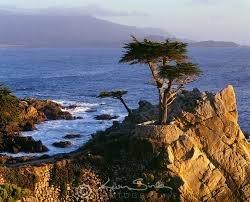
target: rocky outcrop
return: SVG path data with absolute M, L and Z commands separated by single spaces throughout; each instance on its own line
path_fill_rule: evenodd
M 113 126 L 105 131 L 96 133 L 93 137 L 81 150 L 62 160 L 52 159 L 45 164 L 36 163 L 14 168 L 3 168 L 0 173 L 5 182 L 19 184 L 24 174 L 30 183 L 20 183 L 25 188 L 30 188 L 35 191 L 33 201 L 43 199 L 49 195 L 51 201 L 62 201 L 61 197 L 68 201 L 75 201 L 79 200 L 94 201 L 195 201 L 225 201 L 229 202 L 240 201 L 248 201 L 250 197 L 250 147 L 238 124 L 238 117 L 235 93 L 231 85 L 220 92 L 215 94 L 209 93 L 202 93 L 197 90 L 183 93 L 173 104 L 170 110 L 169 125 L 156 125 L 154 120 L 157 116 L 157 108 L 147 103 L 141 103 L 140 108 L 127 117 L 123 123 L 114 122 Z M 56 190 L 56 196 L 53 195 L 51 190 Z M 15 179 L 9 177 L 14 175 Z
M 68 112 L 62 110 L 62 106 L 56 103 L 49 100 L 39 100 L 35 99 L 19 100 L 15 98 L 18 102 L 16 108 L 10 109 L 12 114 L 16 115 L 18 117 L 15 119 L 6 119 L 4 127 L 0 125 L 0 152 L 8 152 L 12 153 L 25 152 L 35 153 L 40 152 L 45 152 L 49 150 L 39 141 L 35 141 L 32 137 L 23 137 L 20 135 L 20 131 L 32 131 L 36 129 L 35 125 L 48 120 L 55 120 L 62 119 L 71 120 L 75 118 Z M 1 113 L 5 113 L 3 110 Z
M 20 124 L 21 130 L 24 131 L 31 131 L 35 129 L 35 124 L 41 123 L 41 122 L 49 120 L 57 120 L 62 119 L 71 120 L 75 118 L 68 112 L 62 110 L 62 106 L 56 103 L 49 100 L 28 99 L 24 101 L 19 102 L 23 112 L 22 115 L 22 120 Z
M 62 110 L 63 106 L 52 101 L 48 100 L 26 99 L 28 100 L 19 100 L 19 106 L 13 114 L 18 114 L 18 119 L 14 121 L 7 121 L 5 124 L 5 126 L 0 128 L 0 133 L 9 134 L 11 135 L 19 133 L 21 131 L 31 131 L 36 129 L 35 125 L 48 120 L 57 120 L 62 119 L 71 120 L 75 118 L 68 112 Z
M 49 100 L 44 100 L 30 99 L 26 101 L 28 102 L 28 104 L 33 107 L 37 110 L 39 114 L 43 114 L 46 118 L 46 120 L 57 120 L 62 119 L 71 120 L 75 118 L 69 113 L 69 112 L 61 110 L 63 109 L 63 106 L 59 104 Z
M 6 135 L 4 136 L 0 135 L 0 152 L 19 153 L 19 152 L 34 153 L 38 153 L 47 152 L 48 150 L 48 148 L 47 147 L 43 145 L 41 141 L 36 141 L 31 137 L 14 136 L 10 136 Z
M 167 158 L 166 167 L 171 173 L 177 176 L 183 181 L 183 185 L 179 188 L 182 201 L 206 201 L 212 199 L 216 201 L 235 201 L 239 200 L 246 201 L 250 199 L 250 148 L 238 124 L 238 115 L 237 110 L 236 97 L 232 86 L 229 86 L 217 94 L 205 93 L 199 93 L 197 90 L 190 93 L 184 93 L 180 99 L 185 100 L 186 97 L 192 96 L 193 101 L 185 105 L 180 105 L 179 109 L 173 105 L 172 120 L 171 125 L 163 126 L 158 126 L 147 124 L 143 124 L 136 127 L 135 137 L 145 138 L 162 144 L 165 148 L 165 154 Z M 177 99 L 176 105 L 180 103 Z

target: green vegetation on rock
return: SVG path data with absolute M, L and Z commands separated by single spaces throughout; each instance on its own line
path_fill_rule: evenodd
M 0 201 L 3 202 L 13 202 L 17 200 L 19 200 L 24 197 L 28 195 L 29 194 L 29 190 L 27 189 L 23 189 L 15 185 L 9 184 L 2 184 L 4 185 L 0 185 Z
M 0 105 L 1 103 L 0 112 L 0 133 L 3 132 L 11 132 L 9 133 L 15 132 L 18 128 L 18 124 L 20 117 L 21 111 L 19 105 L 19 100 L 13 95 L 12 94 L 11 90 L 10 90 L 6 87 L 2 85 L 0 85 Z

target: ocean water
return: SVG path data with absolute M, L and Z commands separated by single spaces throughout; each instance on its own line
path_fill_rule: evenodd
M 135 108 L 139 100 L 147 100 L 156 104 L 157 98 L 157 92 L 154 86 L 151 85 L 150 73 L 147 67 L 142 65 L 133 65 L 117 64 L 122 54 L 122 49 L 108 48 L 68 49 L 38 49 L 12 48 L 6 49 L 2 48 L 0 51 L 0 82 L 10 87 L 18 97 L 34 97 L 42 99 L 51 99 L 66 105 L 76 104 L 78 107 L 70 111 L 75 115 L 84 118 L 82 119 L 70 121 L 51 121 L 43 123 L 37 126 L 38 130 L 31 132 L 23 133 L 27 136 L 32 136 L 37 140 L 41 140 L 50 150 L 47 154 L 52 154 L 68 152 L 75 150 L 90 138 L 92 133 L 98 130 L 103 130 L 111 125 L 113 121 L 98 121 L 93 118 L 99 114 L 106 113 L 119 116 L 118 121 L 122 120 L 126 114 L 126 112 L 117 100 L 96 98 L 99 92 L 104 90 L 123 89 L 128 90 L 128 94 L 124 97 L 130 107 Z M 243 130 L 250 130 L 250 91 L 249 87 L 250 75 L 250 48 L 193 48 L 189 50 L 190 58 L 202 68 L 203 74 L 199 79 L 187 87 L 188 89 L 197 88 L 204 91 L 217 91 L 223 88 L 228 84 L 234 85 L 237 95 L 240 124 Z M 63 139 L 66 134 L 73 132 L 79 133 L 83 136 L 72 141 L 72 146 L 65 149 L 53 148 L 52 143 Z

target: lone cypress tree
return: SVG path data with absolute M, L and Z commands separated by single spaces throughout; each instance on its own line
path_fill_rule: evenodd
M 134 39 L 129 43 L 124 46 L 125 51 L 119 63 L 140 64 L 147 64 L 149 67 L 154 81 L 158 89 L 159 97 L 159 120 L 161 124 L 166 124 L 168 117 L 168 106 L 175 100 L 176 96 L 180 93 L 184 86 L 186 84 L 196 79 L 196 77 L 200 75 L 201 71 L 197 65 L 188 62 L 187 51 L 187 44 L 182 42 L 174 41 L 167 40 L 163 42 L 152 41 L 145 39 L 142 41 L 138 41 L 135 37 L 131 37 Z
M 127 91 L 111 91 L 107 92 L 101 92 L 99 96 L 97 97 L 101 98 L 105 98 L 109 97 L 120 100 L 121 102 L 124 106 L 128 113 L 129 114 L 131 114 L 132 113 L 130 108 L 128 107 L 123 98 L 123 95 L 127 94 Z

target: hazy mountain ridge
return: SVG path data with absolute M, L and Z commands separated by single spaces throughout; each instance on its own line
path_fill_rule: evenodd
M 170 37 L 170 34 L 161 29 L 147 28 L 138 28 L 133 26 L 129 26 L 117 24 L 107 21 L 88 16 L 60 16 L 38 15 L 4 15 L 2 14 L 0 18 L 0 27 L 5 28 L 0 30 L 0 44 L 42 47 L 74 47 L 102 45 L 115 45 L 120 43 L 129 39 L 130 35 L 134 35 L 140 37 L 144 37 L 151 34 L 158 34 L 166 37 Z
M 155 28 L 139 28 L 134 26 L 130 26 L 118 24 L 104 20 L 89 16 L 76 15 L 74 16 L 59 15 L 25 14 L 16 14 L 5 12 L 4 10 L 0 10 L 0 47 L 58 47 L 105 47 L 120 47 L 125 42 L 129 41 L 131 34 L 142 40 L 145 37 L 155 40 L 164 40 L 167 38 L 183 41 L 189 43 L 191 47 L 239 47 L 238 44 L 231 42 L 218 42 L 214 41 L 196 42 L 185 39 L 178 39 L 163 29 Z

